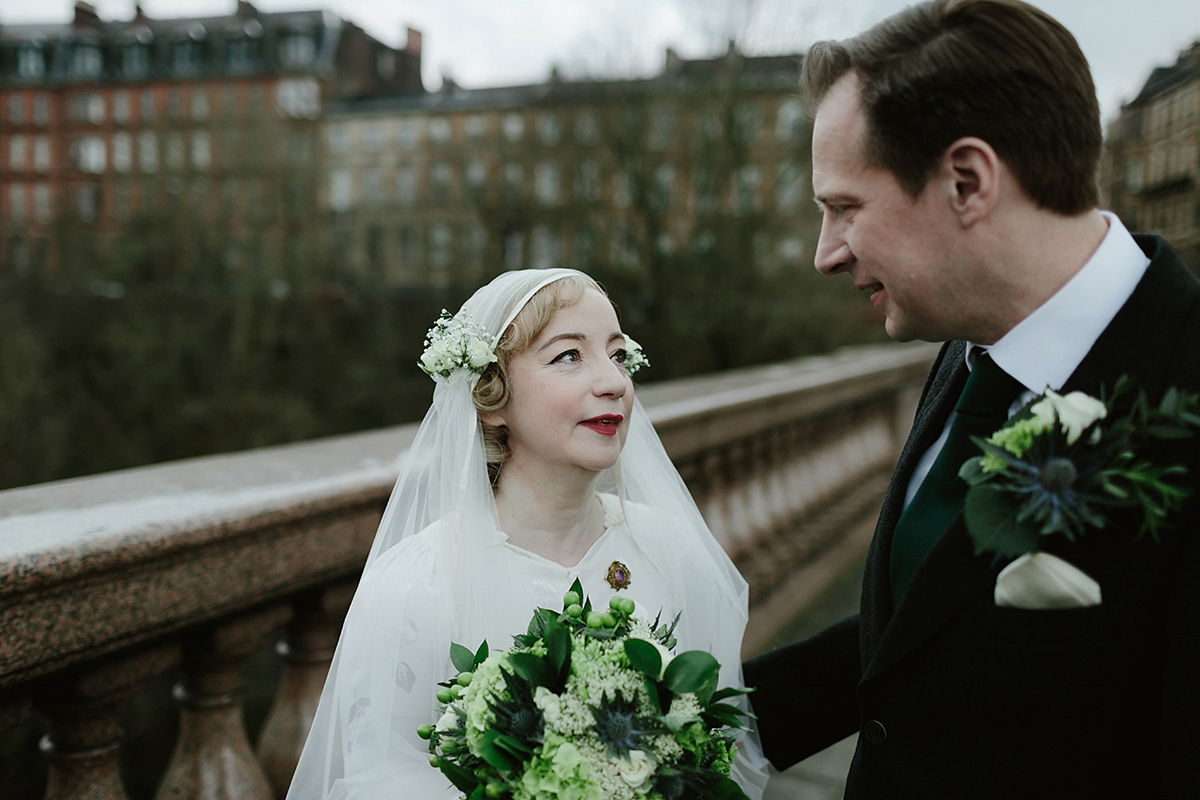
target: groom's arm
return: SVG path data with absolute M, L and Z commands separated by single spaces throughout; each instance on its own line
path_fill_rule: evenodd
M 861 675 L 858 625 L 859 617 L 855 615 L 826 629 L 812 638 L 776 649 L 744 663 L 745 685 L 757 688 L 750 696 L 756 716 L 765 754 L 776 769 L 783 770 L 855 732 L 860 728 L 856 694 Z

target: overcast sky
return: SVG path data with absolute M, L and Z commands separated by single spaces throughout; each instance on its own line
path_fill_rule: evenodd
M 686 57 L 710 56 L 735 32 L 749 53 L 797 52 L 814 39 L 846 37 L 906 5 L 906 0 L 310 0 L 255 0 L 260 10 L 328 9 L 353 22 L 388 44 L 402 46 L 407 25 L 423 32 L 423 71 L 426 89 L 437 89 L 444 73 L 463 86 L 474 87 L 536 82 L 545 79 L 554 64 L 568 74 L 652 71 L 661 64 L 665 47 L 672 46 Z M 1153 67 L 1173 63 L 1179 51 L 1200 37 L 1200 6 L 1196 0 L 1033 0 L 1064 23 L 1075 34 L 1092 66 L 1105 122 L 1117 112 L 1121 102 L 1135 96 Z M 69 0 L 0 0 L 0 23 L 69 20 L 75 5 Z M 143 0 L 142 6 L 151 17 L 228 14 L 236 7 L 236 0 Z M 133 16 L 134 0 L 94 0 L 102 18 L 127 19 Z

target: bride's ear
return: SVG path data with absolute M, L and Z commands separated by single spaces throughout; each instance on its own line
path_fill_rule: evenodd
M 490 425 L 496 427 L 502 427 L 506 424 L 502 415 L 502 409 L 495 411 L 478 411 L 478 417 L 483 424 Z

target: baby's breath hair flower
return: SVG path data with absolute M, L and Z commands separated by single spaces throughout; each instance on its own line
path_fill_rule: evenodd
M 497 361 L 495 350 L 496 342 L 483 327 L 475 323 L 469 315 L 461 313 L 452 316 L 444 308 L 441 315 L 428 332 L 425 339 L 425 348 L 419 363 L 420 368 L 433 379 L 449 378 L 457 372 L 462 375 L 481 374 L 489 364 Z
M 627 334 L 624 335 L 626 346 L 626 354 L 624 365 L 628 374 L 632 375 L 640 369 L 644 367 L 649 367 L 650 363 L 643 350 L 640 344 Z

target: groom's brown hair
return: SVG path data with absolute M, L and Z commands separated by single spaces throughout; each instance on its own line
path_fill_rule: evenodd
M 850 40 L 816 42 L 805 57 L 800 83 L 814 111 L 831 86 L 846 72 L 857 71 L 862 82 L 861 102 L 867 125 L 864 159 L 892 172 L 902 187 L 915 198 L 923 190 L 937 162 L 951 143 L 967 135 L 986 140 L 1013 172 L 1026 194 L 1043 209 L 1067 215 L 1082 213 L 1099 205 L 1097 174 L 1102 142 L 1098 103 L 1088 63 L 1074 38 L 1062 25 L 1041 10 L 1017 0 L 934 0 L 904 9 Z

